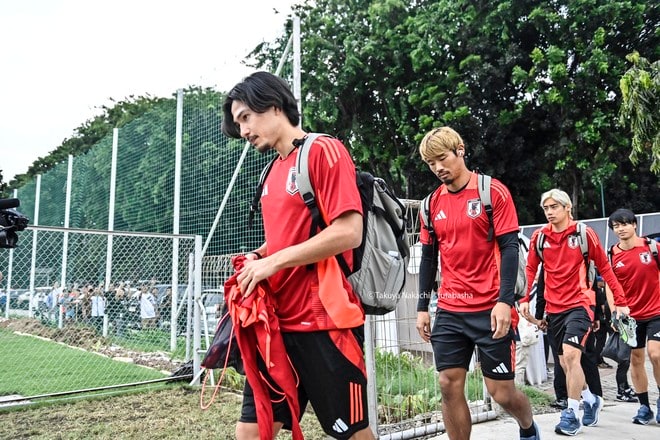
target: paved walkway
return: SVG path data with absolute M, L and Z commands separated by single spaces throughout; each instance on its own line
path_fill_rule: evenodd
M 660 440 L 660 425 L 653 422 L 645 426 L 633 424 L 630 419 L 636 414 L 639 404 L 615 401 L 616 391 L 615 367 L 611 369 L 600 369 L 601 379 L 605 401 L 598 425 L 594 427 L 583 427 L 581 432 L 575 436 L 576 439 L 587 440 L 607 440 L 611 439 L 632 440 Z M 471 438 L 475 440 L 514 440 L 519 438 L 518 424 L 505 413 L 496 420 L 473 425 Z M 540 428 L 543 439 L 556 439 L 567 438 L 554 432 L 554 427 L 559 421 L 559 410 L 555 413 L 535 415 L 535 419 Z M 658 397 L 658 392 L 654 382 L 650 363 L 647 359 L 647 373 L 649 377 L 649 397 L 653 411 L 656 412 L 655 402 Z M 552 393 L 552 384 L 546 382 L 540 387 Z M 432 440 L 448 440 L 448 436 L 445 434 L 432 438 Z M 612 364 L 617 365 L 609 360 L 607 361 Z

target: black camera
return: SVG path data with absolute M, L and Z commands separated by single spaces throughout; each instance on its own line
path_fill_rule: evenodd
M 18 238 L 16 232 L 24 230 L 28 226 L 29 219 L 14 208 L 20 207 L 20 200 L 13 198 L 15 199 L 0 199 L 0 248 L 14 248 L 17 246 Z

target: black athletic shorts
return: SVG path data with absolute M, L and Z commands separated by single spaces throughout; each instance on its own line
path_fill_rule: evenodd
M 592 327 L 592 322 L 587 311 L 584 307 L 577 307 L 561 313 L 555 314 L 549 314 L 547 318 L 550 329 L 549 333 L 556 343 L 558 356 L 563 354 L 563 344 L 567 344 L 579 349 L 583 352 L 585 351 L 586 342 Z
M 431 341 L 435 359 L 436 369 L 440 371 L 450 368 L 461 368 L 468 370 L 475 346 L 478 350 L 478 358 L 484 376 L 496 380 L 512 380 L 515 376 L 515 349 L 514 332 L 510 329 L 509 334 L 499 339 L 493 339 L 493 333 L 491 329 L 491 311 L 465 313 L 461 312 L 451 312 L 439 309 L 436 314 L 431 336 Z
M 300 408 L 299 421 L 308 402 L 312 405 L 316 416 L 326 434 L 338 439 L 348 439 L 355 433 L 369 426 L 366 381 L 364 366 L 363 347 L 364 336 L 363 327 L 353 329 L 300 333 L 282 333 L 285 346 L 290 359 L 300 379 L 298 390 Z M 243 397 L 242 411 L 240 421 L 247 423 L 257 423 L 253 391 L 246 381 Z M 288 405 L 285 401 L 273 403 L 274 420 L 283 423 L 285 429 L 291 429 L 292 420 Z M 348 357 L 359 358 L 360 366 L 356 366 Z M 273 400 L 281 400 L 279 395 L 272 393 Z M 263 372 L 264 365 L 262 361 L 259 366 Z
M 644 348 L 646 345 L 646 340 L 660 341 L 660 316 L 657 316 L 650 319 L 642 321 L 636 321 L 637 325 L 636 331 L 637 341 L 637 345 L 633 348 Z

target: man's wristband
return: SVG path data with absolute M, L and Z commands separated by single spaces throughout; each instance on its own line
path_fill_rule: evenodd
M 262 259 L 263 257 L 259 252 L 255 251 L 250 251 L 252 252 L 248 252 L 245 254 L 253 254 L 257 256 L 257 259 Z

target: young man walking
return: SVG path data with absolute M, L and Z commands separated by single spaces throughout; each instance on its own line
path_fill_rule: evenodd
M 266 72 L 257 72 L 247 77 L 229 92 L 223 106 L 222 130 L 227 136 L 246 139 L 260 152 L 275 151 L 278 157 L 264 183 L 261 199 L 265 237 L 265 243 L 249 254 L 237 281 L 241 292 L 246 296 L 252 293 L 259 282 L 266 280 L 274 293 L 275 313 L 279 321 L 287 354 L 299 378 L 298 393 L 301 414 L 290 414 L 286 402 L 273 404 L 273 435 L 283 427 L 289 428 L 293 417 L 300 419 L 307 403 L 311 403 L 322 427 L 327 434 L 338 439 L 374 439 L 369 427 L 365 369 L 362 346 L 364 314 L 360 303 L 334 257 L 342 252 L 348 263 L 352 264 L 352 249 L 360 244 L 362 237 L 362 210 L 353 161 L 341 141 L 321 136 L 311 146 L 309 154 L 309 176 L 328 226 L 310 237 L 312 218 L 298 191 L 295 170 L 297 151 L 306 134 L 299 126 L 300 117 L 295 98 L 285 80 Z M 260 439 L 255 399 L 250 384 L 245 385 L 242 413 L 236 429 L 236 436 L 238 440 Z
M 611 264 L 615 275 L 625 291 L 630 309 L 630 316 L 636 320 L 636 343 L 631 352 L 631 376 L 640 404 L 638 412 L 632 419 L 633 423 L 645 425 L 652 421 L 654 415 L 649 402 L 648 381 L 645 365 L 645 345 L 652 365 L 654 378 L 660 395 L 660 282 L 659 277 L 660 257 L 654 254 L 647 240 L 638 236 L 636 231 L 637 221 L 633 212 L 627 209 L 618 209 L 608 218 L 608 224 L 620 241 L 610 250 Z M 656 402 L 656 422 L 660 424 L 660 396 Z M 608 283 L 606 290 L 609 302 L 613 301 L 612 291 Z
M 597 425 L 603 402 L 602 397 L 593 394 L 586 384 L 581 361 L 594 319 L 595 293 L 589 282 L 587 265 L 580 245 L 581 238 L 577 231 L 577 222 L 573 221 L 571 213 L 572 203 L 567 193 L 558 189 L 552 189 L 541 196 L 541 206 L 549 223 L 535 231 L 531 238 L 526 271 L 528 278 L 528 296 L 520 301 L 520 310 L 524 317 L 529 315 L 529 295 L 539 264 L 543 264 L 547 321 L 565 374 L 568 394 L 568 407 L 561 412 L 560 422 L 555 428 L 556 433 L 566 435 L 576 435 L 581 429 L 582 425 L 593 426 Z M 587 261 L 593 261 L 604 280 L 613 286 L 616 309 L 619 313 L 628 314 L 624 293 L 612 271 L 598 237 L 594 230 L 585 226 L 588 251 Z M 581 423 L 577 418 L 580 396 L 583 400 L 584 412 Z M 537 249 L 538 237 L 543 233 L 542 249 Z
M 466 375 L 475 346 L 477 346 L 482 370 L 488 391 L 495 401 L 514 417 L 520 425 L 520 439 L 538 439 L 540 434 L 533 418 L 529 400 L 514 384 L 515 370 L 515 343 L 511 326 L 518 258 L 518 220 L 511 194 L 503 184 L 494 178 L 491 184 L 491 196 L 493 211 L 494 238 L 488 241 L 490 222 L 479 198 L 477 174 L 468 169 L 465 162 L 465 145 L 459 134 L 449 127 L 442 127 L 427 133 L 419 147 L 420 156 L 443 184 L 430 197 L 430 218 L 434 237 L 426 227 L 421 229 L 422 257 L 420 272 L 417 329 L 422 339 L 432 344 L 441 389 L 443 418 L 449 438 L 456 440 L 469 439 L 471 432 L 471 417 L 464 393 Z M 428 308 L 437 269 L 438 256 L 441 260 L 442 276 L 434 325 L 431 330 Z

